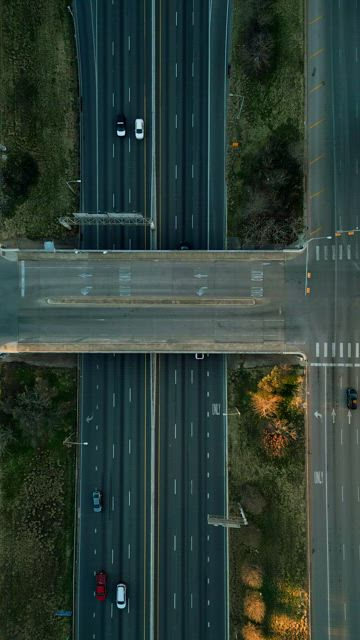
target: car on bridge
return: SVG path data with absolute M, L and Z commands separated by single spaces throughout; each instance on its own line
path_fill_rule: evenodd
M 102 493 L 98 489 L 94 489 L 92 493 L 93 511 L 97 513 L 102 511 Z
M 116 127 L 116 133 L 118 137 L 124 137 L 126 134 L 126 119 L 124 115 L 123 114 L 119 114 L 117 118 Z

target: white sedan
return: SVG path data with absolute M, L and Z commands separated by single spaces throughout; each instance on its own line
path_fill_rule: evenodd
M 144 138 L 144 120 L 142 119 L 136 119 L 135 122 L 135 135 L 136 139 L 141 140 Z

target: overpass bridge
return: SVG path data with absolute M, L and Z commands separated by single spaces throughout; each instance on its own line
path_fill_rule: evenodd
M 296 320 L 298 314 L 305 316 L 311 313 L 311 302 L 304 295 L 305 254 L 298 251 L 259 252 L 222 251 L 218 252 L 198 251 L 26 251 L 2 249 L 0 261 L 3 305 L 0 320 L 1 341 L 0 348 L 3 352 L 192 352 L 299 352 L 305 349 L 301 326 Z

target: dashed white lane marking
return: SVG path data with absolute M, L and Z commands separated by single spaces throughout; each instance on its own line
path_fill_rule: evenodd
M 316 245 L 316 261 L 319 261 L 320 259 L 320 249 L 319 245 Z
M 327 261 L 328 259 L 328 246 L 326 245 L 324 245 L 324 260 Z
M 174 495 L 176 495 L 177 483 L 176 479 L 174 479 Z
M 339 248 L 339 260 L 342 260 L 343 256 L 343 247 L 340 243 Z
M 174 427 L 174 439 L 176 439 L 177 435 L 177 426 L 175 422 Z

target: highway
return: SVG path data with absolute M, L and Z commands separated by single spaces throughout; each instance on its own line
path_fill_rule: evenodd
M 196 1 L 186 7 L 181 3 L 156 2 L 156 30 L 160 36 L 160 43 L 156 50 L 161 68 L 157 77 L 155 135 L 156 165 L 151 162 L 151 54 L 152 26 L 150 12 L 151 3 L 124 3 L 111 3 L 75 3 L 82 104 L 81 211 L 139 211 L 156 219 L 157 231 L 151 239 L 145 229 L 120 229 L 83 228 L 82 248 L 127 249 L 155 246 L 173 248 L 186 239 L 195 247 L 223 248 L 225 221 L 224 171 L 226 79 L 226 48 L 228 9 L 220 2 L 212 3 L 210 19 L 208 3 Z M 223 637 L 227 637 L 226 560 L 226 539 L 222 538 L 223 553 L 214 553 L 214 544 L 222 535 L 212 532 L 206 546 L 209 556 L 200 555 L 198 568 L 194 575 L 189 575 L 188 566 L 178 562 L 174 587 L 180 611 L 181 590 L 188 587 L 190 595 L 187 604 L 182 602 L 183 626 L 178 626 L 178 638 L 187 628 L 187 637 L 191 637 L 192 624 L 208 633 L 210 626 Z M 205 425 L 221 419 L 204 412 L 198 415 L 198 403 L 208 407 L 209 398 L 216 396 L 216 412 L 224 397 L 224 360 L 215 356 L 208 358 L 206 370 L 200 362 L 193 373 L 194 357 L 165 356 L 157 359 L 157 365 L 161 370 L 176 363 L 179 379 L 189 379 L 192 390 L 197 392 L 193 408 L 198 425 L 198 434 L 204 433 Z M 98 407 L 107 417 L 110 434 L 114 430 L 111 408 L 111 393 L 99 396 L 99 390 L 118 375 L 118 370 L 137 368 L 139 381 L 147 370 L 149 359 L 113 354 L 109 356 L 82 356 L 81 398 L 98 398 Z M 124 142 L 114 137 L 114 120 L 119 111 L 138 117 L 133 107 L 141 95 L 146 133 L 143 150 L 130 135 Z M 175 631 L 165 606 L 164 587 L 170 572 L 162 561 L 156 580 L 156 630 Z M 182 423 L 181 409 L 182 384 L 170 385 L 168 379 L 159 375 L 154 402 L 161 400 L 163 406 L 179 406 L 179 430 Z M 145 598 L 143 603 L 135 605 L 140 624 L 126 627 L 127 637 L 145 637 L 150 631 L 147 603 Z M 221 439 L 214 448 L 223 455 L 217 457 L 220 473 L 218 486 L 210 487 L 211 505 L 224 504 L 224 445 Z M 164 551 L 173 546 L 173 527 L 161 517 L 157 535 Z M 88 629 L 89 609 L 80 607 L 89 595 L 82 592 L 78 599 L 79 637 Z M 198 529 L 194 527 L 193 537 L 194 551 L 201 547 L 206 528 L 205 510 Z M 162 448 L 167 436 L 163 410 L 156 412 L 156 427 L 162 435 L 158 445 Z M 139 394 L 139 417 L 143 421 L 150 394 L 150 385 L 147 377 L 148 383 L 143 397 Z M 83 571 L 95 565 L 85 546 L 80 545 Z M 184 437 L 178 440 L 180 458 L 188 448 L 187 432 L 184 428 Z M 125 401 L 120 408 L 120 424 L 126 426 L 129 419 Z M 224 591 L 223 601 L 212 607 L 216 586 Z M 134 593 L 141 577 L 131 575 L 129 584 Z M 104 635 L 99 617 L 93 627 L 93 633 Z M 150 188 L 150 177 L 156 176 L 157 200 Z M 118 628 L 106 625 L 106 636 L 118 635 Z M 176 75 L 176 100 L 169 89 Z M 85 433 L 88 414 L 84 408 L 81 412 Z M 213 157 L 206 164 L 202 161 L 210 148 Z M 109 549 L 115 541 L 110 541 L 103 558 L 108 563 Z M 194 464 L 190 470 L 196 482 L 198 472 Z M 222 125 L 210 129 L 209 118 Z M 199 591 L 198 579 L 209 586 Z M 179 478 L 179 495 L 186 492 Z M 161 488 L 168 485 L 163 472 Z M 82 509 L 89 512 L 89 503 L 85 501 Z M 204 47 L 209 51 L 209 57 L 201 55 Z M 186 414 L 190 420 L 192 410 L 190 406 Z M 175 207 L 171 199 L 171 193 L 175 193 Z M 107 474 L 102 464 L 104 482 Z M 203 27 L 208 22 L 208 34 Z M 96 365 L 96 377 L 91 374 Z M 223 94 L 217 90 L 222 84 Z M 167 65 L 168 74 L 162 73 Z M 172 169 L 165 175 L 172 162 Z

